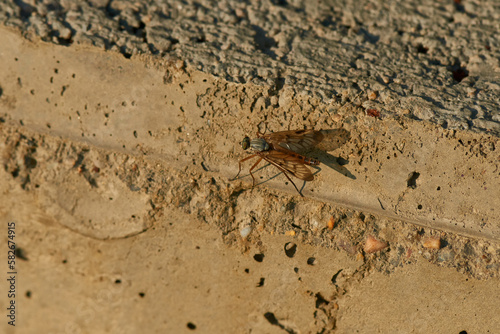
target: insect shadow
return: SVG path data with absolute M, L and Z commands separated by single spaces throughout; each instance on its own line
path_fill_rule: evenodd
M 329 154 L 328 152 L 335 150 L 341 147 L 350 139 L 350 132 L 344 129 L 331 129 L 329 130 L 321 130 L 321 132 L 324 136 L 323 140 L 315 147 L 307 153 L 309 155 L 318 160 L 326 166 L 338 172 L 351 179 L 355 180 L 357 178 L 343 165 L 348 165 L 349 161 L 343 158 Z M 312 168 L 322 170 L 314 165 Z M 313 174 L 317 175 L 317 172 Z

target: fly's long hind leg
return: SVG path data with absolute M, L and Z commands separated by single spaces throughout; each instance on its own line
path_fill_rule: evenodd
M 292 184 L 295 188 L 301 197 L 305 197 L 304 196 L 299 190 L 295 184 L 292 180 L 288 175 L 286 170 L 277 164 L 272 161 L 266 159 L 266 161 L 267 161 L 273 165 L 281 171 L 287 178 Z
M 253 180 L 252 189 L 255 185 L 255 179 L 253 175 L 252 170 L 256 168 L 257 166 L 263 159 L 262 157 L 259 157 L 258 161 L 250 168 L 249 172 Z
M 239 163 L 239 170 L 236 176 L 232 179 L 230 180 L 232 181 L 237 179 L 241 171 L 242 167 L 242 165 L 241 164 L 246 161 L 258 155 L 256 154 L 254 154 L 252 155 L 240 160 Z
M 304 195 L 300 192 L 298 188 L 292 180 L 288 175 L 285 170 L 282 170 L 283 173 L 292 184 L 295 188 L 301 197 L 304 197 Z

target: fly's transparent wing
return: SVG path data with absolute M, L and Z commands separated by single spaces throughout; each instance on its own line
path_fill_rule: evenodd
M 296 152 L 303 152 L 311 149 L 324 139 L 324 135 L 319 131 L 314 130 L 308 129 L 310 130 L 300 130 L 284 131 L 272 133 L 263 136 L 264 140 L 270 144 L 272 144 L 275 149 L 278 150 L 282 148 Z
M 283 169 L 287 172 L 300 179 L 306 181 L 313 181 L 314 177 L 309 168 L 304 165 L 303 160 L 296 156 L 291 155 L 284 152 L 279 151 L 275 150 L 265 152 L 261 152 L 260 156 L 273 165 L 279 168 L 281 167 Z

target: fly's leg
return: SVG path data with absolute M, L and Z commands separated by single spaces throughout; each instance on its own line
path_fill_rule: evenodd
M 301 197 L 304 197 L 304 195 L 300 192 L 298 188 L 292 180 L 288 175 L 285 169 L 280 166 L 272 161 L 266 160 L 267 161 L 273 165 L 281 171 L 292 184 L 295 188 Z
M 237 179 L 242 169 L 242 163 L 256 156 L 257 156 L 257 154 L 253 154 L 255 155 L 252 155 L 240 160 L 239 163 L 239 170 L 236 176 L 232 179 L 230 180 L 232 181 Z
M 299 190 L 295 184 L 292 180 L 288 175 L 285 170 L 281 170 L 282 172 L 292 184 L 295 188 L 301 197 L 305 197 L 304 196 Z
M 267 131 L 268 126 L 268 122 L 264 122 L 265 124 L 265 128 L 263 133 L 262 134 L 258 128 L 257 134 L 257 138 L 262 138 L 260 137 L 264 136 Z
M 256 168 L 257 166 L 263 159 L 261 156 L 256 163 L 250 168 L 249 173 L 251 176 L 253 180 L 252 188 L 255 187 L 255 179 L 253 175 L 252 170 Z

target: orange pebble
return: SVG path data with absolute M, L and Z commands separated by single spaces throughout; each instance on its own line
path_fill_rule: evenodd
M 327 224 L 327 226 L 328 230 L 332 230 L 335 226 L 335 220 L 333 216 L 331 216 Z
M 386 242 L 380 241 L 376 239 L 372 236 L 368 236 L 366 241 L 365 244 L 364 249 L 365 253 L 369 253 L 368 254 L 377 252 L 389 246 Z
M 423 246 L 426 248 L 431 249 L 440 249 L 441 247 L 441 241 L 439 237 L 432 237 L 427 239 L 423 242 Z

